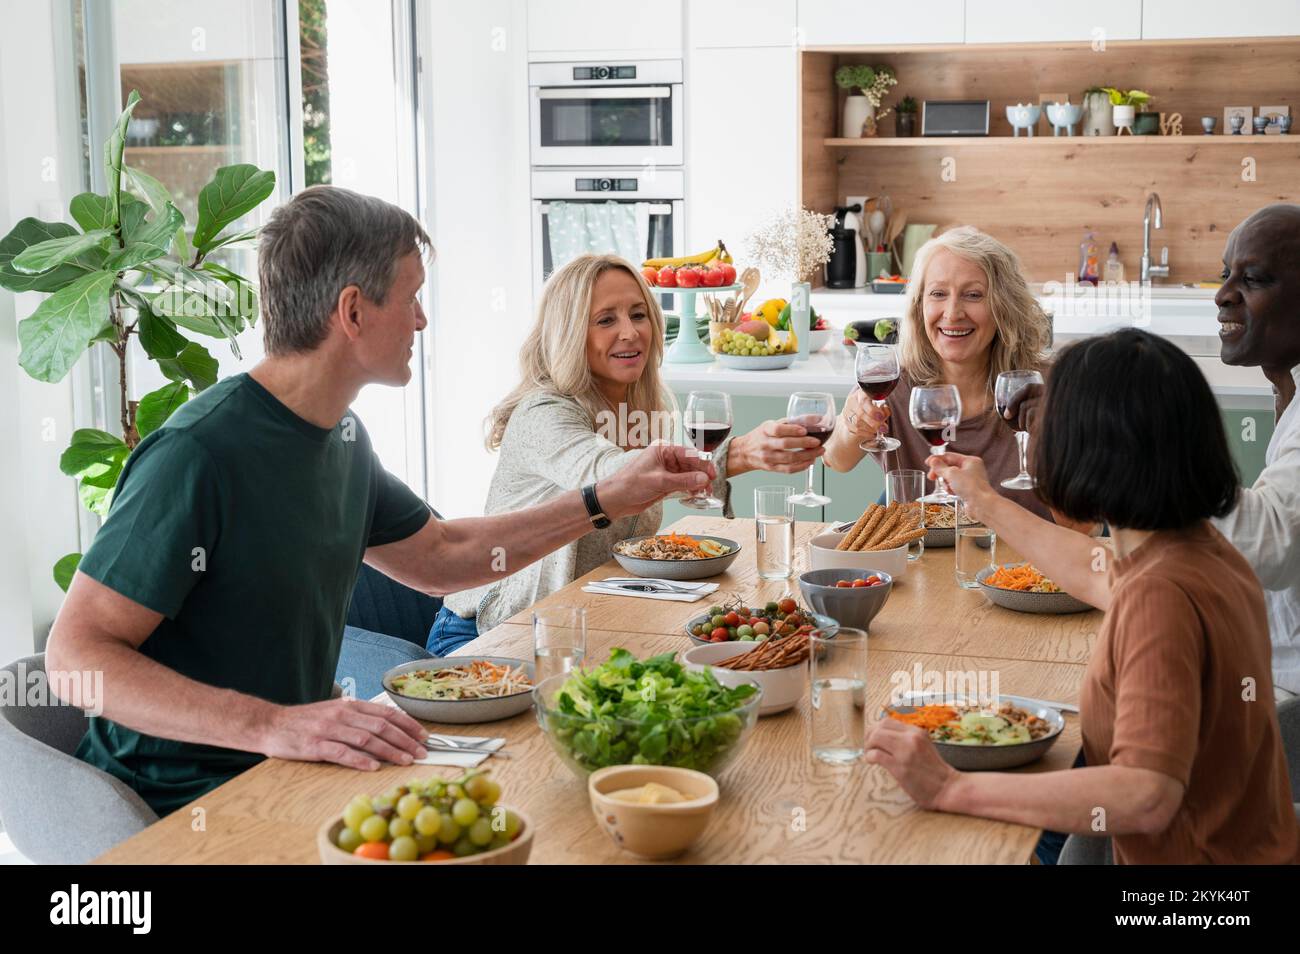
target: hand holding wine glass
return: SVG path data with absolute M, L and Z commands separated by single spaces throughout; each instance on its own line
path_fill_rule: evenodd
M 711 461 L 713 453 L 729 435 L 733 424 L 732 408 L 729 395 L 723 392 L 711 391 L 692 391 L 688 396 L 687 404 L 683 414 L 683 427 L 689 446 L 694 448 L 701 460 Z M 703 490 L 682 500 L 683 505 L 698 509 L 723 508 L 724 502 Z
M 1010 370 L 999 374 L 995 386 L 995 403 L 999 417 L 1015 431 L 1019 460 L 1019 472 L 1017 476 L 1001 480 L 1001 486 L 1010 489 L 1029 490 L 1035 488 L 1035 480 L 1027 471 L 1027 456 L 1028 432 L 1025 428 L 1024 415 L 1017 414 L 1009 419 L 1006 414 L 1012 407 L 1020 404 L 1027 389 L 1035 387 L 1042 389 L 1043 379 L 1039 372 L 1028 370 Z
M 899 383 L 900 367 L 896 349 L 890 345 L 858 342 L 855 359 L 855 371 L 858 384 L 877 408 L 883 409 L 888 396 Z M 872 452 L 884 452 L 897 450 L 901 443 L 896 439 L 877 432 L 874 437 L 858 445 L 862 450 Z
M 961 420 L 962 409 L 960 395 L 955 385 L 915 387 L 910 394 L 909 416 L 912 424 L 934 449 L 936 455 L 945 453 L 948 444 Z M 944 480 L 938 479 L 934 493 L 922 498 L 925 503 L 952 504 L 957 498 L 950 493 Z
M 804 427 L 808 436 L 824 444 L 833 431 L 836 419 L 835 399 L 831 394 L 819 392 L 795 392 L 788 400 L 786 421 Z M 815 462 L 808 467 L 805 492 L 791 496 L 791 501 L 802 506 L 823 506 L 830 503 L 831 499 L 814 491 L 813 485 Z

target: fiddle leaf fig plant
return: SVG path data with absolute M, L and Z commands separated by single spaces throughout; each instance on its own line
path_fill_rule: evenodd
M 108 345 L 118 360 L 119 434 L 92 428 L 76 429 L 60 459 L 61 472 L 76 479 L 82 504 L 101 517 L 107 514 L 118 477 L 135 447 L 190 398 L 217 381 L 219 363 L 204 346 L 185 333 L 229 341 L 238 358 L 237 336 L 257 320 L 257 298 L 252 281 L 207 258 L 213 252 L 256 239 L 256 229 L 226 229 L 269 197 L 275 188 L 275 174 L 246 163 L 219 168 L 198 197 L 197 221 L 191 231 L 168 189 L 153 176 L 124 164 L 127 126 L 141 96 L 133 90 L 103 150 L 109 194 L 81 193 L 69 202 L 69 215 L 76 225 L 23 218 L 0 241 L 0 286 L 14 292 L 34 291 L 50 294 L 18 327 L 19 365 L 34 379 L 52 384 L 63 380 L 82 355 L 99 342 Z M 128 358 L 132 336 L 170 382 L 134 401 L 128 395 Z M 73 552 L 58 560 L 53 571 L 56 582 L 66 591 L 82 555 Z

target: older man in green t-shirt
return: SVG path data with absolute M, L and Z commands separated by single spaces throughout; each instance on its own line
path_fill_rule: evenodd
M 383 762 L 407 764 L 424 754 L 422 727 L 398 709 L 330 696 L 351 592 L 362 561 L 410 586 L 435 596 L 495 581 L 616 517 L 636 513 L 676 491 L 692 492 L 709 484 L 713 468 L 678 447 L 657 446 L 612 477 L 527 510 L 490 517 L 444 521 L 433 518 L 424 502 L 384 470 L 350 404 L 365 384 L 405 385 L 415 336 L 427 323 L 418 298 L 430 239 L 411 216 L 389 203 L 334 187 L 313 187 L 277 209 L 260 236 L 259 277 L 267 357 L 249 372 L 225 379 L 187 404 L 137 446 L 122 474 L 108 518 L 79 567 L 47 644 L 49 671 L 103 672 L 103 715 L 92 719 L 77 755 L 131 785 L 160 814 L 174 810 L 270 755 L 374 770 Z

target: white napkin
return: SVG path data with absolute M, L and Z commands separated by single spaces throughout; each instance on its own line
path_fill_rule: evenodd
M 428 751 L 424 757 L 414 760 L 412 764 L 423 764 L 469 768 L 476 767 L 489 757 L 485 754 L 445 752 L 441 751 Z M 496 751 L 505 745 L 505 739 L 499 738 L 463 736 L 445 733 L 439 733 L 443 738 L 452 739 L 459 743 Z M 386 693 L 369 700 L 374 703 L 397 708 L 396 704 Z M 445 744 L 439 740 L 430 738 L 436 744 Z
M 609 585 L 602 585 L 603 581 L 594 581 L 587 584 L 582 588 L 584 592 L 605 595 L 612 595 L 682 602 L 695 602 L 719 589 L 720 583 L 699 583 L 672 581 L 674 586 L 686 588 L 691 592 L 648 592 Z

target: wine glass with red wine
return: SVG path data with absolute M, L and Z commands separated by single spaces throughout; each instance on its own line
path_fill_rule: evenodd
M 1020 428 L 1018 418 L 1007 419 L 1004 415 L 1012 400 L 1026 387 L 1032 384 L 1044 384 L 1040 372 L 1027 370 L 1011 370 L 999 374 L 995 386 L 995 404 L 999 418 L 1015 431 L 1019 458 L 1019 475 L 1001 481 L 1001 486 L 1010 489 L 1031 490 L 1037 483 L 1027 470 L 1027 456 L 1028 432 Z
M 914 388 L 911 393 L 909 411 L 911 423 L 929 444 L 936 455 L 945 453 L 948 443 L 961 419 L 961 401 L 959 392 L 954 384 Z M 950 493 L 944 481 L 940 478 L 933 493 L 920 499 L 924 502 L 935 504 L 953 504 L 958 498 Z
M 836 418 L 835 400 L 831 394 L 819 392 L 795 392 L 788 400 L 786 422 L 805 427 L 808 437 L 814 438 L 823 445 L 833 431 Z M 830 498 L 815 492 L 813 486 L 815 462 L 808 467 L 805 491 L 791 496 L 790 500 L 797 505 L 813 507 L 825 506 L 831 502 Z
M 897 385 L 900 377 L 900 366 L 895 346 L 890 345 L 858 342 L 855 361 L 855 372 L 858 383 L 876 407 L 884 407 L 887 398 Z M 886 452 L 898 449 L 901 443 L 896 439 L 879 433 L 874 438 L 858 445 L 862 450 L 872 452 Z
M 723 392 L 711 391 L 692 391 L 688 396 L 687 404 L 683 414 L 683 427 L 689 446 L 694 448 L 702 460 L 712 460 L 713 453 L 730 434 L 733 424 L 732 408 L 729 395 Z M 683 505 L 698 509 L 715 509 L 724 507 L 724 502 L 703 489 L 681 501 Z

